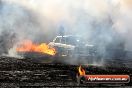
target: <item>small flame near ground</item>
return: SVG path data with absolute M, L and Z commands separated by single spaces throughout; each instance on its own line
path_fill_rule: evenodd
M 55 55 L 56 53 L 56 52 L 55 48 L 53 48 L 49 47 L 46 43 L 36 44 L 34 43 L 30 40 L 25 40 L 23 41 L 17 46 L 16 51 L 19 52 L 39 52 L 45 54 L 51 55 Z
M 82 76 L 86 74 L 84 69 L 83 69 L 81 65 L 80 64 L 78 71 L 79 71 L 79 75 Z

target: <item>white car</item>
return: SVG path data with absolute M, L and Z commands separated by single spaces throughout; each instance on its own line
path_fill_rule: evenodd
M 95 55 L 96 51 L 96 49 L 94 45 L 86 43 L 88 42 L 86 41 L 81 37 L 77 36 L 68 35 L 66 36 L 58 36 L 51 42 L 49 44 L 50 47 L 54 47 L 57 51 L 57 55 L 60 56 L 77 56 L 81 57 L 79 56 L 83 57 L 86 57 Z

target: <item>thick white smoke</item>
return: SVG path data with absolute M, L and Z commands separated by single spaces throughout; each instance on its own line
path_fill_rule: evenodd
M 132 51 L 131 41 L 132 33 L 131 29 L 132 29 L 131 23 L 132 19 L 132 10 L 131 12 L 132 6 L 132 1 L 130 0 L 20 0 L 1 0 L 0 13 L 1 13 L 0 18 L 1 18 L 0 23 L 0 33 L 3 34 L 2 32 L 6 30 L 11 30 L 9 31 L 10 35 L 12 30 L 15 34 L 16 36 L 16 41 L 29 38 L 30 39 L 39 42 L 48 42 L 52 40 L 57 34 L 58 32 L 59 26 L 63 26 L 66 30 L 66 34 L 79 34 L 85 37 L 90 41 L 97 43 L 100 47 L 99 46 L 98 52 L 101 54 L 105 54 L 106 56 L 106 46 L 108 46 L 114 42 L 117 46 L 121 44 L 120 43 L 124 42 L 125 46 L 125 50 Z
M 114 30 L 115 31 L 119 33 L 124 37 L 128 39 L 129 37 L 124 35 L 131 35 L 130 33 L 131 25 L 129 25 L 131 20 L 131 0 L 99 0 L 101 1 L 95 0 L 72 0 L 49 0 L 26 0 L 21 1 L 15 0 L 3 0 L 6 1 L 8 3 L 12 3 L 17 5 L 22 6 L 30 11 L 33 11 L 36 15 L 37 13 L 36 19 L 38 19 L 41 25 L 43 25 L 44 29 L 40 30 L 43 32 L 55 31 L 56 33 L 56 30 L 59 25 L 63 25 L 68 32 L 68 34 L 70 29 L 72 34 L 72 32 L 80 33 L 80 31 L 83 35 L 87 35 L 87 37 L 91 36 L 91 32 L 95 32 L 94 29 L 100 30 L 104 29 L 104 31 L 109 32 L 109 29 L 113 28 Z M 127 47 L 131 45 L 131 42 L 127 41 L 126 48 L 127 49 L 131 49 Z M 50 21 L 47 25 L 44 25 L 45 23 L 45 18 Z M 56 26 L 52 28 L 54 29 L 47 27 L 53 24 Z M 109 23 L 109 21 L 110 20 L 114 23 Z M 110 38 L 108 35 L 108 39 L 110 40 Z M 107 35 L 106 33 L 105 38 Z M 33 25 L 29 26 L 32 27 L 32 26 Z M 94 27 L 97 26 L 97 28 Z

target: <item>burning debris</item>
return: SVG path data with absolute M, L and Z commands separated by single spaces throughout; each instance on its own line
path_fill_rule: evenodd
M 51 55 L 55 55 L 56 54 L 56 50 L 53 48 L 49 47 L 46 43 L 38 44 L 33 43 L 31 40 L 24 40 L 26 41 L 22 41 L 19 45 L 18 43 L 18 47 L 16 49 L 17 52 L 39 52 L 45 54 Z

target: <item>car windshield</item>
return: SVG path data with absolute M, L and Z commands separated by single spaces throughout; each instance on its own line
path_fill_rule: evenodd
M 74 45 L 78 45 L 83 44 L 85 43 L 84 39 L 83 39 L 79 37 L 67 37 L 66 40 L 66 44 Z
M 61 37 L 57 37 L 54 41 L 56 43 L 60 43 L 61 41 Z

